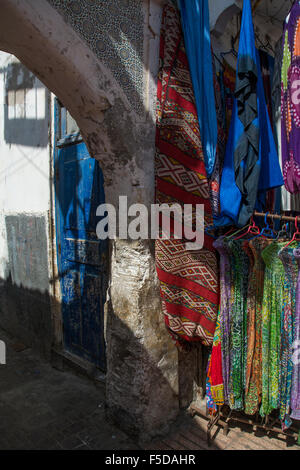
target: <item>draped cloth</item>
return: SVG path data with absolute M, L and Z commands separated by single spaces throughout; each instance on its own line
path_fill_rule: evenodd
M 249 281 L 247 296 L 247 329 L 248 341 L 247 350 L 246 373 L 245 406 L 245 413 L 251 415 L 255 414 L 258 411 L 261 400 L 262 388 L 262 319 L 263 294 L 264 276 L 265 265 L 261 255 L 262 250 L 272 242 L 268 240 L 261 237 L 252 239 L 249 243 L 249 247 L 252 252 L 254 263 Z
M 210 177 L 213 171 L 214 166 L 218 132 L 213 80 L 212 56 L 211 51 L 210 33 L 208 0 L 179 0 L 181 12 L 182 24 L 186 49 L 194 91 L 199 123 L 207 176 Z
M 291 398 L 291 418 L 298 420 L 300 420 L 300 249 L 299 247 L 293 251 L 293 252 L 298 264 L 298 274 L 296 290 L 296 296 L 295 300 L 296 304 L 295 315 L 293 329 L 293 366 L 292 375 Z
M 182 207 L 186 204 L 203 204 L 205 209 L 205 225 L 211 225 L 212 219 L 209 192 L 193 90 L 183 38 L 179 13 L 170 0 L 164 5 L 160 42 L 160 67 L 158 79 L 157 100 L 156 152 L 155 163 L 156 204 L 178 204 Z M 166 325 L 177 345 L 187 349 L 193 342 L 201 341 L 206 346 L 212 345 L 218 309 L 218 273 L 216 252 L 212 245 L 213 238 L 205 235 L 203 249 L 187 250 L 184 239 L 157 239 L 155 251 L 156 268 L 160 284 L 163 311 Z
M 282 261 L 278 256 L 280 249 L 286 245 L 286 241 L 282 242 L 274 241 L 262 251 L 262 255 L 265 265 L 262 317 L 262 399 L 260 411 L 261 416 L 269 415 L 275 409 L 279 408 L 280 376 L 281 327 L 281 323 L 282 307 L 284 303 L 284 293 L 285 271 Z
M 229 381 L 231 365 L 231 346 L 230 341 L 231 317 L 233 298 L 231 290 L 232 284 L 232 272 L 230 260 L 231 254 L 224 237 L 220 237 L 214 242 L 214 246 L 219 253 L 220 259 L 220 311 L 219 315 L 220 329 L 221 357 L 220 361 L 222 365 L 222 376 L 224 403 L 229 404 L 229 398 L 232 394 Z M 216 331 L 215 336 L 219 332 Z
M 281 340 L 280 363 L 280 394 L 279 398 L 280 412 L 279 414 L 283 429 L 288 428 L 292 423 L 290 416 L 291 393 L 293 364 L 293 329 L 296 304 L 296 295 L 298 275 L 298 266 L 297 259 L 294 255 L 294 249 L 288 246 L 282 248 L 278 255 L 282 262 L 285 269 L 284 292 L 281 319 Z
M 244 0 L 237 66 L 235 97 L 225 157 L 220 190 L 221 210 L 220 225 L 233 223 L 242 226 L 247 223 L 254 210 L 261 195 L 265 196 L 265 191 L 282 185 L 283 181 L 265 100 L 258 53 L 255 47 L 254 33 L 250 0 Z
M 215 157 L 215 161 L 213 171 L 209 181 L 210 195 L 211 202 L 212 206 L 212 210 L 214 219 L 218 219 L 220 212 L 220 184 L 225 152 L 227 136 L 226 135 L 226 115 L 224 105 L 226 103 L 222 103 L 222 92 L 220 84 L 217 78 L 215 63 L 213 61 L 213 84 L 215 92 L 215 96 L 217 119 L 217 126 L 218 132 L 217 141 L 217 145 Z
M 211 398 L 214 404 L 221 406 L 224 404 L 224 384 L 222 372 L 222 361 L 221 340 L 220 317 L 220 312 L 219 310 L 216 326 L 212 349 L 208 365 L 207 382 L 209 383 L 210 389 Z M 209 402 L 208 407 L 209 409 Z
M 281 112 L 282 116 L 281 127 L 282 161 L 284 179 L 286 189 L 292 194 L 300 192 L 300 153 L 299 149 L 300 143 L 300 102 L 299 98 L 300 62 L 300 6 L 298 2 L 295 2 L 285 23 L 283 35 L 283 57 L 281 73 Z
M 230 335 L 232 339 L 231 348 L 231 354 L 230 361 L 231 365 L 230 384 L 231 382 L 232 395 L 229 400 L 230 409 L 239 410 L 243 409 L 243 403 L 246 378 L 245 374 L 247 357 L 247 294 L 249 269 L 250 265 L 249 259 L 243 248 L 243 240 L 228 240 L 228 247 L 231 255 L 233 274 L 233 281 L 234 287 L 232 309 L 231 314 L 232 318 Z

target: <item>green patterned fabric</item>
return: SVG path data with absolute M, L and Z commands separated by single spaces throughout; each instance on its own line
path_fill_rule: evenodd
M 286 31 L 285 34 L 284 42 L 283 57 L 281 73 L 281 77 L 284 89 L 284 91 L 286 91 L 288 86 L 288 71 L 291 64 L 291 54 L 289 46 L 288 31 Z
M 244 241 L 238 240 L 229 240 L 228 247 L 232 255 L 232 263 L 234 290 L 234 301 L 232 305 L 231 339 L 232 339 L 231 358 L 231 366 L 230 383 L 232 392 L 232 396 L 230 400 L 230 405 L 233 410 L 242 410 L 244 406 L 244 393 L 246 377 L 245 375 L 247 355 L 247 295 L 249 268 L 249 259 L 246 253 L 243 249 L 243 245 Z
M 296 305 L 296 292 L 298 276 L 298 265 L 297 260 L 294 256 L 294 251 L 295 241 L 293 244 L 283 248 L 279 251 L 279 256 L 283 263 L 285 270 L 284 299 L 283 298 L 281 325 L 281 359 L 280 382 L 280 396 L 279 400 L 280 410 L 280 414 L 279 414 L 283 429 L 288 428 L 292 422 L 290 416 L 291 392 L 293 364 L 292 360 L 293 332 L 294 316 Z
M 279 408 L 280 359 L 281 337 L 281 319 L 282 307 L 284 303 L 284 290 L 285 272 L 283 264 L 281 260 L 278 256 L 280 249 L 286 245 L 286 241 L 282 242 L 275 241 L 262 251 L 262 257 L 265 263 L 265 270 L 263 300 L 262 317 L 262 401 L 260 411 L 261 417 L 270 414 L 272 410 Z
M 256 238 L 249 242 L 249 248 L 251 249 L 254 260 L 254 264 L 248 287 L 247 314 L 247 318 L 248 324 L 247 328 L 248 344 L 247 354 L 246 375 L 245 404 L 245 413 L 251 415 L 255 414 L 258 410 L 261 402 L 262 384 L 262 316 L 263 294 L 265 264 L 261 256 L 262 250 L 266 248 L 272 242 L 263 238 Z

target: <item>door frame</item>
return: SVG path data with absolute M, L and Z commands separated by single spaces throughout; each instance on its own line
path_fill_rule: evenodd
M 62 134 L 66 135 L 67 125 L 66 109 L 62 104 L 57 97 L 54 97 L 53 104 L 54 113 L 53 114 L 53 159 L 52 174 L 53 208 L 54 212 L 53 217 L 54 225 L 53 230 L 55 242 L 55 251 L 54 255 L 55 259 L 57 285 L 59 285 L 60 321 L 60 329 L 59 340 L 54 349 L 55 353 L 60 355 L 67 363 L 75 365 L 92 377 L 103 381 L 103 373 L 105 374 L 107 366 L 100 368 L 87 360 L 69 352 L 65 349 L 63 328 L 64 328 L 63 312 L 61 298 L 62 300 L 62 291 L 60 275 L 62 271 L 61 258 L 61 242 L 60 238 L 62 233 L 61 221 L 57 187 L 57 177 L 59 174 L 59 149 L 60 147 L 84 142 L 80 132 L 63 137 Z M 106 350 L 105 333 L 105 315 L 104 313 L 103 324 L 104 347 Z M 104 349 L 104 362 L 106 365 L 106 352 Z

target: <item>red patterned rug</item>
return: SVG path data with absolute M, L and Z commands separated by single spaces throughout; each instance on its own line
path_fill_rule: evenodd
M 205 168 L 198 122 L 191 79 L 184 44 L 179 13 L 169 1 L 164 7 L 160 43 L 160 67 L 157 92 L 156 171 L 156 204 L 180 204 L 181 208 L 185 204 L 203 204 L 205 208 L 205 225 L 212 225 L 211 205 L 209 198 L 209 188 Z M 218 270 L 216 253 L 212 246 L 213 239 L 205 234 L 204 249 L 189 251 L 185 248 L 186 239 L 156 240 L 156 266 L 160 285 L 165 323 L 177 345 L 186 348 L 193 342 L 200 341 L 206 346 L 212 345 L 218 306 Z

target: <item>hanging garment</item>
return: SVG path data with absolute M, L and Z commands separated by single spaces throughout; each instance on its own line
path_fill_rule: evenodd
M 247 299 L 247 332 L 248 340 L 247 349 L 246 372 L 245 403 L 245 413 L 251 415 L 255 414 L 258 410 L 261 401 L 262 385 L 261 365 L 262 361 L 262 313 L 264 277 L 265 265 L 261 255 L 263 249 L 267 247 L 272 242 L 262 238 L 255 238 L 249 242 L 249 247 L 252 253 L 254 263 L 253 265 L 252 274 L 249 279 Z
M 223 70 L 224 93 L 225 110 L 226 120 L 226 132 L 228 136 L 230 125 L 234 101 L 234 97 L 236 78 L 236 71 L 226 62 L 228 61 L 223 60 L 224 72 Z
M 290 416 L 290 404 L 293 366 L 292 359 L 293 335 L 294 314 L 296 305 L 296 292 L 298 273 L 298 265 L 293 248 L 288 247 L 284 247 L 280 250 L 278 255 L 282 262 L 285 270 L 284 293 L 281 320 L 281 341 L 280 364 L 280 389 L 279 402 L 280 410 L 279 415 L 284 431 L 292 424 Z
M 281 79 L 281 91 L 282 95 L 281 108 L 282 120 L 281 129 L 282 161 L 285 186 L 290 193 L 298 193 L 300 190 L 300 91 L 300 8 L 299 2 L 295 2 L 287 19 L 284 26 L 283 47 L 283 57 Z
M 242 246 L 243 240 L 228 240 L 228 247 L 232 256 L 231 260 L 233 273 L 234 291 L 234 299 L 231 308 L 232 309 L 231 316 L 231 336 L 232 340 L 231 347 L 231 373 L 230 378 L 232 393 L 232 397 L 230 397 L 230 405 L 233 410 L 242 410 L 244 406 L 245 373 L 247 354 L 247 294 L 249 267 L 249 259 Z
M 298 420 L 300 420 L 300 248 L 296 248 L 298 249 L 294 249 L 294 255 L 298 263 L 298 274 L 296 294 L 296 303 L 294 323 L 293 334 L 293 355 L 292 359 L 293 363 L 292 378 L 291 401 L 291 418 Z
M 261 71 L 264 91 L 266 102 L 270 123 L 272 129 L 275 142 L 276 142 L 275 135 L 275 122 L 273 122 L 272 92 L 272 77 L 274 69 L 274 58 L 272 57 L 266 52 L 262 50 L 259 50 L 259 54 L 261 67 Z M 271 212 L 276 213 L 280 213 L 281 207 L 281 187 L 275 189 L 271 189 L 266 192 L 265 202 L 264 206 L 265 210 Z
M 282 171 L 282 159 L 281 136 L 281 69 L 283 56 L 282 41 L 282 37 L 277 43 L 275 49 L 275 54 L 274 69 L 272 89 L 272 105 L 273 113 L 274 133 L 275 141 L 277 146 L 279 161 Z M 291 210 L 291 194 L 286 190 L 285 186 L 281 186 L 281 210 L 286 211 Z
M 283 181 L 269 118 L 266 107 L 258 54 L 255 48 L 255 43 L 250 0 L 244 0 L 242 22 L 240 36 L 235 97 L 232 117 L 226 150 L 222 175 L 220 195 L 221 205 L 221 215 L 219 225 L 234 224 L 241 226 L 246 224 L 253 212 L 255 205 L 260 209 L 262 204 L 260 198 L 268 190 L 282 185 Z
M 270 57 L 268 53 L 260 49 L 259 52 L 260 61 L 261 67 L 262 78 L 263 82 L 263 86 L 265 94 L 266 103 L 270 121 L 272 128 L 273 114 L 272 108 L 271 85 L 271 66 L 274 69 L 274 64 L 273 67 L 271 65 L 270 59 L 271 61 L 271 58 L 274 62 L 274 59 Z
M 224 402 L 229 405 L 229 397 L 232 396 L 232 391 L 229 381 L 231 365 L 230 359 L 231 353 L 231 344 L 230 340 L 231 324 L 231 308 L 233 300 L 233 293 L 230 288 L 233 284 L 232 279 L 232 273 L 230 260 L 231 254 L 223 237 L 219 237 L 214 243 L 214 247 L 218 250 L 220 257 L 220 326 L 221 340 L 222 372 L 224 391 Z
M 225 116 L 225 110 L 223 106 L 221 95 L 221 90 L 219 82 L 216 75 L 215 65 L 213 62 L 213 75 L 215 95 L 218 134 L 216 151 L 215 160 L 213 171 L 209 181 L 210 192 L 210 196 L 212 207 L 213 218 L 215 219 L 219 217 L 220 211 L 220 185 L 222 168 L 223 168 L 225 150 L 226 146 L 226 139 Z
M 160 48 L 160 68 L 158 80 L 157 103 L 156 152 L 155 164 L 156 178 L 156 203 L 160 205 L 178 203 L 182 208 L 184 204 L 203 204 L 205 209 L 205 224 L 212 225 L 211 207 L 209 199 L 209 189 L 205 168 L 193 91 L 184 44 L 178 9 L 177 11 L 169 0 L 164 7 L 162 21 Z M 178 346 L 187 347 L 191 342 L 200 341 L 205 345 L 212 345 L 218 308 L 218 270 L 216 253 L 212 245 L 213 238 L 205 235 L 204 249 L 187 251 L 184 239 L 156 239 L 155 258 L 161 293 L 163 311 L 166 325 Z
M 210 415 L 214 415 L 217 412 L 218 408 L 212 396 L 211 372 L 211 353 L 208 360 L 208 362 L 206 374 L 206 406 L 207 410 Z
M 180 0 L 180 4 L 182 24 L 184 34 L 185 46 L 189 64 L 195 97 L 205 164 L 208 179 L 211 175 L 214 167 L 217 142 L 217 122 L 213 82 L 212 57 L 211 51 L 210 32 L 208 0 Z
M 209 359 L 208 372 L 207 376 L 209 381 L 211 397 L 214 404 L 220 406 L 224 404 L 224 387 L 222 371 L 222 359 L 220 329 L 220 312 L 219 310 L 216 326 L 212 349 L 211 354 Z
M 270 414 L 272 410 L 279 408 L 279 387 L 280 365 L 281 333 L 281 311 L 284 300 L 284 289 L 285 271 L 281 260 L 278 256 L 279 250 L 286 245 L 286 242 L 280 242 L 274 241 L 262 251 L 262 257 L 265 263 L 264 289 L 263 296 L 262 323 L 262 402 L 260 410 L 260 414 L 263 416 Z

